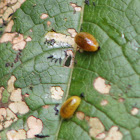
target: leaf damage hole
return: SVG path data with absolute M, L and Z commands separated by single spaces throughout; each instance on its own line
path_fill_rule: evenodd
M 34 138 L 36 134 L 37 136 L 40 132 L 41 134 L 41 132 L 43 128 L 43 123 L 41 119 L 40 121 L 40 119 L 33 116 L 31 116 L 27 119 L 27 123 L 29 130 L 28 128 L 27 134 L 27 138 Z
M 137 115 L 139 113 L 139 109 L 135 107 L 133 109 L 132 107 L 131 114 L 133 115 Z
M 109 84 L 104 83 L 106 82 L 105 79 L 101 78 L 103 77 L 98 77 L 93 81 L 93 85 L 94 87 L 99 93 L 104 94 L 109 94 L 111 87 L 111 85 Z
M 50 90 L 51 94 L 51 98 L 52 98 L 56 100 L 61 100 L 63 96 L 64 92 L 60 86 L 53 86 L 53 88 L 52 86 Z
M 70 4 L 73 8 L 74 10 L 74 14 L 77 12 L 79 12 L 83 9 L 75 3 L 70 2 Z
M 22 140 L 26 139 L 26 131 L 24 129 L 21 129 L 17 130 L 12 130 L 8 131 L 6 135 L 7 135 L 8 140 L 21 140 L 22 138 Z
M 109 103 L 108 102 L 107 100 L 102 100 L 100 104 L 102 105 L 100 106 L 105 106 Z
M 45 19 L 48 18 L 48 14 L 43 13 L 40 17 L 41 19 Z
M 56 42 L 52 45 L 55 47 L 61 46 L 66 47 L 64 46 L 70 47 L 74 47 L 75 45 L 75 43 L 74 38 L 73 38 L 70 36 L 65 35 L 60 33 L 53 32 L 49 32 L 45 35 L 45 39 L 49 41 L 54 39 L 55 41 Z
M 72 50 L 69 50 L 65 51 L 65 58 L 66 56 L 64 64 L 62 64 L 66 67 L 72 67 L 74 60 L 74 55 Z
M 80 112 L 76 112 L 76 117 L 80 120 L 84 120 L 85 116 L 85 114 L 84 113 L 79 111 Z

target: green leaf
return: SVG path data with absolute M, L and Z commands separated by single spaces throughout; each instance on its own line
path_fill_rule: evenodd
M 140 35 L 139 25 L 140 25 L 140 0 L 117 0 L 113 1 L 107 0 L 91 0 L 84 2 L 84 0 L 66 0 L 68 1 L 60 0 L 26 0 L 18 10 L 13 15 L 14 24 L 12 31 L 24 36 L 24 40 L 26 43 L 24 50 L 14 50 L 13 41 L 0 44 L 0 94 L 3 98 L 0 98 L 0 131 L 0 138 L 3 140 L 9 139 L 11 130 L 18 131 L 23 129 L 26 139 L 29 139 L 30 131 L 30 123 L 29 118 L 43 125 L 39 135 L 49 135 L 50 137 L 42 138 L 48 140 L 78 140 L 76 139 L 84 140 L 99 139 L 101 137 L 109 140 L 112 134 L 116 140 L 140 140 L 139 127 L 140 114 L 139 112 L 140 104 Z M 77 51 L 73 46 L 69 30 L 79 32 L 87 32 L 91 34 L 96 38 L 100 45 L 101 49 L 96 52 L 83 52 Z M 72 118 L 65 120 L 56 112 L 60 109 L 62 104 L 69 96 L 80 96 L 81 93 L 84 93 L 81 103 Z M 50 33 L 55 31 L 60 37 L 57 41 L 56 37 L 49 39 L 44 38 Z M 12 110 L 13 116 L 6 117 L 3 112 L 8 116 L 8 108 Z M 73 54 L 77 63 L 71 66 L 71 61 L 73 61 Z M 74 11 L 74 5 L 81 9 L 81 11 Z M 46 13 L 47 17 L 42 20 L 41 15 Z M 37 130 L 40 125 L 36 124 L 33 128 Z M 2 33 L 5 27 L 0 26 L 2 29 Z M 8 82 L 13 78 L 13 83 Z M 29 41 L 25 40 L 28 38 L 32 39 Z M 24 109 L 19 108 L 24 105 Z M 64 42 L 65 39 L 70 42 Z M 40 139 L 31 137 L 31 139 Z M 14 38 L 19 37 L 17 34 Z

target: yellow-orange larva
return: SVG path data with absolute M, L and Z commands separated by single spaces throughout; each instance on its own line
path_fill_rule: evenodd
M 70 98 L 66 100 L 66 103 L 65 101 L 60 110 L 60 114 L 62 118 L 67 119 L 71 117 L 73 116 L 71 115 L 73 115 L 75 111 L 78 107 L 81 101 L 81 98 L 77 96 L 74 96 L 70 97 Z
M 85 51 L 89 51 L 92 52 L 93 50 L 93 52 L 98 50 L 100 48 L 98 43 L 96 39 L 94 38 L 95 37 L 90 34 L 86 32 L 82 32 L 78 33 L 75 37 L 75 40 L 76 44 L 80 47 Z

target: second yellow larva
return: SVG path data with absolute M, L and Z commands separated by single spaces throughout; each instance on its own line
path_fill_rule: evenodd
M 66 100 L 66 103 L 65 101 L 60 110 L 60 114 L 62 118 L 67 119 L 73 116 L 74 113 L 78 107 L 81 101 L 81 98 L 77 96 L 74 96 L 70 97 L 70 98 Z

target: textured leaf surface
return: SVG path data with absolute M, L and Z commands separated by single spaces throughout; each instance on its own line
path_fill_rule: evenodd
M 66 0 L 68 1 L 60 0 L 28 0 L 14 13 L 14 25 L 12 30 L 24 35 L 25 40 L 28 36 L 32 39 L 30 42 L 26 42 L 26 45 L 22 52 L 13 50 L 11 43 L 0 43 L 0 87 L 4 87 L 4 89 L 0 105 L 1 108 L 9 108 L 10 103 L 16 103 L 11 98 L 11 94 L 7 83 L 11 76 L 16 76 L 15 85 L 16 89 L 22 88 L 22 101 L 25 101 L 30 111 L 26 114 L 16 113 L 18 120 L 14 122 L 8 127 L 3 126 L 0 136 L 2 140 L 7 140 L 7 131 L 23 129 L 28 132 L 29 128 L 27 121 L 29 117 L 33 116 L 40 119 L 43 124 L 43 128 L 40 134 L 49 135 L 51 136 L 43 139 L 56 140 L 54 139 L 65 140 L 86 140 L 97 139 L 102 134 L 106 136 L 105 140 L 109 140 L 110 133 L 116 136 L 116 140 L 140 140 L 139 127 L 140 113 L 138 112 L 140 107 L 140 45 L 140 32 L 139 28 L 140 22 L 140 0 L 116 0 L 112 1 L 108 0 L 97 0 L 94 2 L 91 0 L 84 5 L 83 0 Z M 71 44 L 62 42 L 51 44 L 45 42 L 46 40 L 44 37 L 47 33 L 53 30 L 59 33 L 70 35 L 67 29 L 75 29 L 78 33 L 81 27 L 81 31 L 88 32 L 95 36 L 101 46 L 100 50 L 94 53 L 85 52 L 81 53 L 77 50 L 75 58 L 77 62 L 74 66 L 74 68 L 64 67 L 67 50 L 74 50 Z M 64 120 L 58 115 L 56 115 L 55 104 L 60 104 L 57 108 L 59 111 L 61 104 L 67 97 L 75 95 L 80 96 L 81 93 L 84 93 L 84 97 L 77 111 L 72 118 L 68 120 Z M 109 93 L 105 94 L 101 92 L 102 86 L 98 87 L 95 85 L 98 79 L 105 80 L 105 84 L 111 87 Z M 57 91 L 64 92 L 63 98 L 57 99 L 52 97 L 52 88 L 57 95 Z M 74 4 L 83 9 L 79 12 L 74 10 L 71 4 Z M 45 19 L 40 18 L 43 13 L 45 13 L 49 16 Z M 18 55 L 19 61 L 15 63 L 14 62 Z M 11 65 L 7 67 L 7 63 Z M 95 123 L 97 127 L 93 127 Z M 116 131 L 112 131 L 110 130 L 116 129 Z M 93 124 L 90 123 L 94 120 Z

